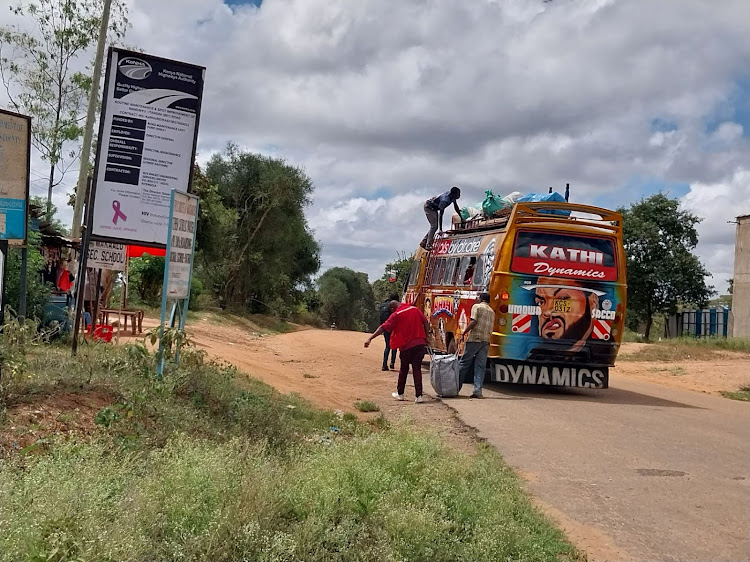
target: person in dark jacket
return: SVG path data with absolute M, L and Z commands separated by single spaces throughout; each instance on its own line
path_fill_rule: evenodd
M 390 362 L 390 370 L 395 370 L 396 349 L 390 349 L 390 332 L 384 331 L 383 334 L 385 342 L 385 347 L 383 359 L 382 371 L 389 371 L 388 360 L 389 351 L 391 355 Z M 381 325 L 386 322 L 392 313 L 391 308 L 391 302 L 400 300 L 397 294 L 393 294 L 379 306 L 379 320 Z
M 420 244 L 423 249 L 431 250 L 435 233 L 438 231 L 443 232 L 443 218 L 444 210 L 452 204 L 456 212 L 460 217 L 460 210 L 456 201 L 460 198 L 461 192 L 459 188 L 455 186 L 448 191 L 440 195 L 427 200 L 424 205 L 425 214 L 430 224 L 430 228 Z

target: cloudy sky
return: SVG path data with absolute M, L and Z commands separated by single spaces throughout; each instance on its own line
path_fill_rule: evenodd
M 199 161 L 204 161 L 232 140 L 247 149 L 277 156 L 304 167 L 317 186 L 308 219 L 323 247 L 323 268 L 341 265 L 364 271 L 374 279 L 400 250 L 412 252 L 428 227 L 422 211 L 423 200 L 454 185 L 462 186 L 464 203 L 480 202 L 487 188 L 497 193 L 542 191 L 570 183 L 572 201 L 609 207 L 625 205 L 657 191 L 667 192 L 703 218 L 699 253 L 714 276 L 712 283 L 723 292 L 733 267 L 734 216 L 750 212 L 750 4 L 745 0 L 552 0 L 404 0 L 385 2 L 381 0 L 127 0 L 133 26 L 125 41 L 150 53 L 207 66 L 206 87 L 199 141 Z M 33 194 L 44 193 L 42 172 L 35 171 Z

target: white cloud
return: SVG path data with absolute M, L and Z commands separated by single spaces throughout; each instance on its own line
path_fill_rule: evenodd
M 133 26 L 126 43 L 162 56 L 198 63 L 208 68 L 199 144 L 201 162 L 231 139 L 248 149 L 273 153 L 304 166 L 316 185 L 315 202 L 308 215 L 323 248 L 324 266 L 347 265 L 380 276 L 383 264 L 402 250 L 413 250 L 427 229 L 421 202 L 455 184 L 465 191 L 462 203 L 481 200 L 485 189 L 503 193 L 557 188 L 570 181 L 574 200 L 620 204 L 640 198 L 644 193 L 625 191 L 635 177 L 694 186 L 724 185 L 736 170 L 750 168 L 745 124 L 736 122 L 729 105 L 737 80 L 750 75 L 749 10 L 745 0 L 725 0 L 720 9 L 702 0 L 264 0 L 260 10 L 250 5 L 231 9 L 218 0 L 129 0 Z M 731 270 L 731 239 L 714 236 L 702 225 L 702 249 L 717 276 Z M 711 189 L 704 204 L 727 212 L 734 208 L 731 198 L 711 199 Z M 670 130 L 653 130 L 655 118 L 675 124 Z M 719 244 L 706 254 L 707 244 Z
M 734 246 L 736 227 L 734 220 L 736 216 L 750 214 L 750 169 L 738 169 L 719 182 L 709 184 L 697 183 L 691 185 L 690 192 L 682 198 L 682 206 L 704 220 L 697 226 L 700 237 L 698 254 L 714 276 L 713 283 L 720 292 L 726 292 L 729 278 L 733 277 Z

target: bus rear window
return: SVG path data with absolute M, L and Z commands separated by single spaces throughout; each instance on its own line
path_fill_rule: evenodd
M 544 232 L 521 231 L 517 234 L 511 266 L 511 272 L 549 277 L 556 277 L 598 281 L 617 281 L 617 275 L 614 244 L 612 239 Z

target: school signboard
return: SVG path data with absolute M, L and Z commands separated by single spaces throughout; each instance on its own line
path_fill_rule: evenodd
M 30 117 L 0 109 L 0 240 L 6 240 L 13 244 L 25 244 L 27 233 L 27 219 L 30 161 L 31 123 Z
M 169 225 L 170 196 L 173 190 L 187 191 L 190 183 L 200 114 L 205 69 L 198 66 L 111 47 L 109 53 L 97 155 L 93 198 L 92 239 L 103 241 L 134 243 L 159 247 L 166 245 Z
M 89 245 L 87 266 L 91 268 L 118 271 L 124 271 L 127 259 L 127 247 L 123 244 L 118 244 L 106 242 L 98 242 L 94 241 Z

